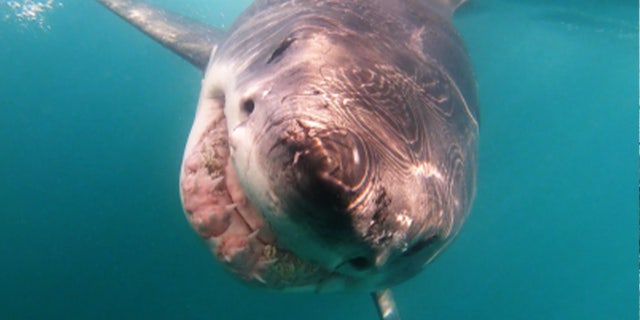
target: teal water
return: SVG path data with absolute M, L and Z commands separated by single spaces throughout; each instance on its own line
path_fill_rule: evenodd
M 182 215 L 177 188 L 179 164 L 199 92 L 200 73 L 91 2 L 74 0 L 40 14 L 42 21 L 19 19 L 5 1 L 0 1 L 0 307 L 1 319 L 376 319 L 368 295 L 346 294 L 280 294 L 249 289 L 225 274 L 191 230 Z M 456 242 L 417 277 L 394 290 L 404 319 L 637 319 L 638 315 L 638 108 L 638 3 L 633 1 L 520 1 L 476 0 L 461 10 L 455 21 L 466 42 L 475 66 L 481 102 L 480 168 L 476 201 L 471 215 Z M 166 0 L 156 2 L 220 26 L 229 25 L 248 2 L 232 5 L 206 0 L 174 1 Z

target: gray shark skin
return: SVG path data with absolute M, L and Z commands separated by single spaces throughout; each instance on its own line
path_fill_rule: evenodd
M 180 176 L 180 193 L 187 219 L 227 270 L 250 285 L 282 291 L 375 291 L 374 298 L 382 319 L 399 319 L 389 288 L 414 276 L 455 238 L 470 210 L 475 191 L 478 112 L 475 82 L 467 52 L 450 19 L 460 0 L 257 0 L 224 32 L 138 1 L 99 0 L 102 4 L 203 71 L 202 89 L 194 123 L 186 146 Z

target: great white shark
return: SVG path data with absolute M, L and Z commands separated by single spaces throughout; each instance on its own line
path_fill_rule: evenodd
M 400 319 L 389 288 L 414 276 L 456 236 L 469 212 L 475 193 L 478 110 L 476 86 L 469 57 L 450 17 L 463 0 L 255 0 L 227 30 L 221 30 L 138 0 L 97 0 L 99 2 L 203 72 L 202 88 L 193 126 L 186 145 L 180 176 L 180 193 L 186 217 L 225 268 L 249 285 L 283 291 L 371 291 L 382 319 Z

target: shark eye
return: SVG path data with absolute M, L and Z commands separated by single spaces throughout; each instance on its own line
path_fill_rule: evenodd
M 274 50 L 274 51 L 268 60 L 267 63 L 268 64 L 280 59 L 282 55 L 290 46 L 295 40 L 295 38 L 291 37 L 287 37 L 287 38 L 283 40 L 280 44 L 277 49 Z
M 349 264 L 355 269 L 359 271 L 362 271 L 371 267 L 372 266 L 372 262 L 368 259 L 366 257 L 360 256 L 349 260 Z
M 411 256 L 429 247 L 441 239 L 439 237 L 438 235 L 433 235 L 416 243 L 409 248 L 409 249 L 402 254 L 405 256 Z
M 247 115 L 249 115 L 253 112 L 255 108 L 255 104 L 253 100 L 251 99 L 249 99 L 243 102 L 242 107 L 243 112 Z

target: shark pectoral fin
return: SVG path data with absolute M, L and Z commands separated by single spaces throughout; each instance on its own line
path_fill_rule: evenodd
M 381 320 L 400 320 L 399 312 L 394 299 L 392 295 L 391 289 L 388 288 L 383 290 L 372 292 L 371 295 L 376 306 L 379 316 Z
M 223 31 L 180 15 L 149 4 L 141 1 L 125 0 L 96 0 L 144 33 L 183 58 L 204 72 L 207 65 L 212 51 L 224 35 Z

